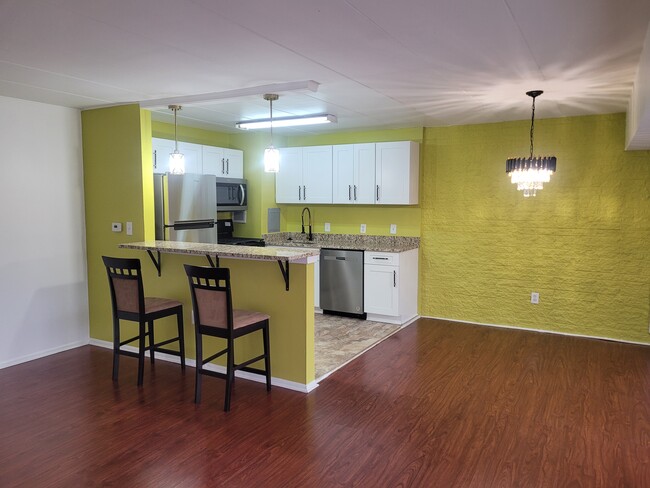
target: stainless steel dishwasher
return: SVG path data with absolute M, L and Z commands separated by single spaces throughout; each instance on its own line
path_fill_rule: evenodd
M 363 261 L 363 250 L 321 249 L 320 262 L 320 306 L 324 312 L 334 312 L 344 314 L 349 314 L 365 318 L 363 296 Z

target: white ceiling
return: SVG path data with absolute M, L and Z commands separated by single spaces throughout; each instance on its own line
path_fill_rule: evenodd
M 650 0 L 274 0 L 0 0 L 0 95 L 78 108 L 171 98 L 185 101 L 182 97 L 313 79 L 320 84 L 317 91 L 302 90 L 281 93 L 274 107 L 274 117 L 328 112 L 338 116 L 338 124 L 279 130 L 288 133 L 312 133 L 358 129 L 453 125 L 527 119 L 530 115 L 530 100 L 524 93 L 535 88 L 546 91 L 537 101 L 537 117 L 544 118 L 626 111 L 650 19 Z M 178 123 L 233 133 L 238 120 L 268 117 L 268 105 L 259 94 L 184 105 Z M 156 120 L 173 121 L 170 110 L 162 107 L 153 114 Z

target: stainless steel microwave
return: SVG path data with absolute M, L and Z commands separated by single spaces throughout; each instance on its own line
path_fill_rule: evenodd
M 245 179 L 223 178 L 216 178 L 216 189 L 217 211 L 239 211 L 247 209 L 247 182 Z

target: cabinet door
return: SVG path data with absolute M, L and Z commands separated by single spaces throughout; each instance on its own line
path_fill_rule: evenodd
M 399 275 L 397 266 L 386 266 L 382 265 L 364 264 L 364 312 L 392 316 L 399 316 L 399 311 L 398 301 L 399 293 Z
M 376 174 L 375 201 L 380 204 L 417 204 L 418 200 L 419 154 L 418 144 L 410 141 L 399 141 L 401 142 L 376 143 Z
M 275 174 L 276 184 L 276 203 L 302 203 L 302 177 L 302 148 L 296 147 L 294 148 L 280 148 L 280 167 L 279 172 Z
M 352 193 L 354 202 L 358 204 L 375 204 L 375 198 L 376 146 L 373 142 L 368 144 L 354 144 L 354 180 Z
M 310 147 L 304 147 L 302 159 L 303 171 L 302 179 L 303 191 L 302 197 L 304 203 L 319 203 L 323 204 L 332 203 L 332 146 L 314 146 Z
M 354 203 L 353 188 L 355 179 L 354 164 L 354 145 L 351 144 L 333 146 L 333 203 L 338 204 L 350 204 Z M 374 181 L 374 157 L 373 159 L 373 183 Z
M 174 141 L 166 139 L 152 138 L 152 149 L 153 173 L 164 173 L 169 172 L 169 156 L 174 151 L 175 145 Z
M 205 174 L 215 175 L 218 177 L 225 177 L 225 171 L 224 150 L 221 148 L 213 146 L 202 146 L 202 173 Z
M 234 149 L 223 149 L 223 154 L 225 166 L 225 173 L 228 178 L 237 178 L 241 179 L 244 177 L 243 160 L 243 151 Z
M 203 172 L 202 159 L 202 146 L 198 144 L 182 142 L 178 142 L 178 150 L 184 155 L 185 167 L 185 173 L 192 174 L 200 174 Z

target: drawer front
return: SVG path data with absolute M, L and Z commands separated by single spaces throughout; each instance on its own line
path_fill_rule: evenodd
M 399 264 L 399 253 L 370 252 L 364 252 L 364 263 L 367 264 L 384 265 L 395 266 Z

